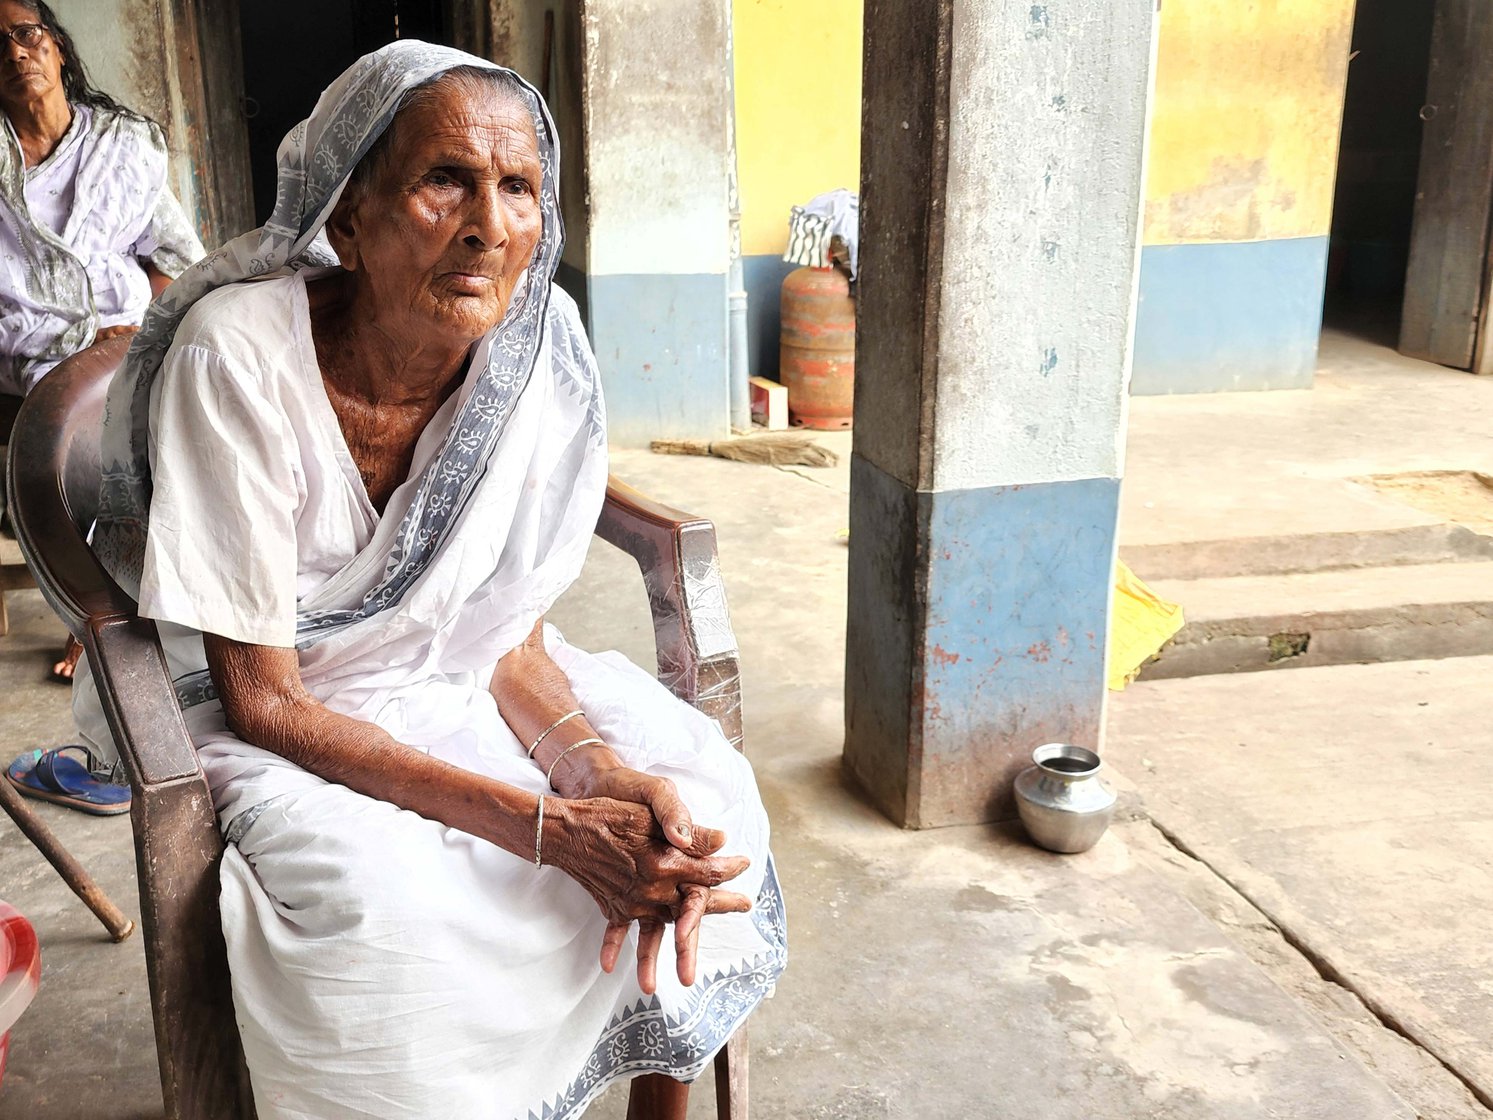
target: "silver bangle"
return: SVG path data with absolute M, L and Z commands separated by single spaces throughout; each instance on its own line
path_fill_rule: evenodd
M 569 745 L 556 757 L 549 770 L 546 777 L 547 782 L 553 787 L 552 776 L 560 761 L 573 751 L 583 746 L 592 745 L 606 745 L 604 740 L 598 737 L 587 737 Z
M 567 713 L 555 721 L 540 734 L 528 748 L 528 757 L 532 760 L 538 747 L 550 734 L 567 721 L 578 716 L 583 716 L 584 712 L 578 709 Z
M 536 868 L 542 867 L 541 855 L 542 849 L 542 829 L 544 817 L 544 795 L 540 794 L 538 800 L 538 808 L 536 824 L 534 864 Z

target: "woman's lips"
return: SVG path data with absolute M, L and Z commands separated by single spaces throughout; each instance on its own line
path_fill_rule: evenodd
M 463 293 L 477 295 L 484 294 L 496 283 L 493 278 L 481 274 L 461 272 L 452 272 L 446 274 L 448 280 L 454 288 Z

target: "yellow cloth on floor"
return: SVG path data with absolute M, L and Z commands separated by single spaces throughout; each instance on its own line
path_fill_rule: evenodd
M 1116 559 L 1115 584 L 1109 631 L 1108 687 L 1112 690 L 1121 690 L 1134 679 L 1145 662 L 1156 655 L 1184 624 L 1182 606 L 1161 599 L 1121 561 Z

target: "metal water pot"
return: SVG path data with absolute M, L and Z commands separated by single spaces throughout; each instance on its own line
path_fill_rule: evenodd
M 1033 753 L 1034 765 L 1020 773 L 1015 782 L 1015 794 L 1020 817 L 1030 836 L 1041 847 L 1060 853 L 1078 853 L 1093 847 L 1106 830 L 1114 814 L 1117 796 L 1097 778 L 1103 764 L 1096 752 L 1083 747 L 1054 743 L 1037 747 Z

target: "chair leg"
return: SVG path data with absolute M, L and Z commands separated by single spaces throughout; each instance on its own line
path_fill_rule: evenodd
M 748 1083 L 749 1055 L 747 1027 L 744 1023 L 718 1053 L 715 1059 L 715 1078 L 718 1120 L 748 1120 Z
M 7 780 L 0 776 L 0 805 L 75 893 L 103 924 L 115 942 L 123 941 L 134 930 L 134 923 L 120 911 L 44 823 L 25 803 L 22 797 Z
M 0 590 L 0 637 L 8 635 L 9 630 L 8 609 L 6 603 L 4 590 Z
M 689 1086 L 663 1074 L 643 1074 L 633 1079 L 630 1086 L 627 1120 L 686 1120 Z

